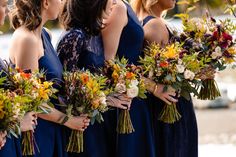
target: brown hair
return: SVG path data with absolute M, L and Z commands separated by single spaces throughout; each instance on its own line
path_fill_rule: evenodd
M 102 28 L 102 14 L 106 7 L 107 3 L 108 0 L 66 0 L 64 4 L 62 12 L 59 19 L 65 29 L 68 30 L 72 28 L 80 28 L 87 32 L 87 33 L 91 35 L 95 35 L 99 34 Z
M 11 23 L 12 27 L 15 29 L 23 25 L 28 29 L 31 31 L 36 29 L 41 23 L 42 21 L 41 14 L 42 4 L 42 0 L 14 0 L 13 8 L 10 13 Z
M 138 13 L 142 10 L 146 12 L 147 12 L 147 13 L 152 15 L 152 12 L 151 7 L 157 3 L 158 3 L 158 0 L 131 0 L 131 1 L 130 3 L 132 7 L 136 14 Z

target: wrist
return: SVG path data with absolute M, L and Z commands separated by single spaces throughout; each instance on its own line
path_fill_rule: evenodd
M 157 92 L 158 86 L 156 83 L 153 88 L 152 93 L 155 94 Z
M 62 118 L 60 118 L 59 123 L 61 125 L 66 125 L 66 124 L 70 118 L 69 116 L 65 114 L 65 116 L 64 114 Z

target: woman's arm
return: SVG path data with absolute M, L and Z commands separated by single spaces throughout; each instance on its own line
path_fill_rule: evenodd
M 11 59 L 15 64 L 18 68 L 25 70 L 26 69 L 37 70 L 39 65 L 38 66 L 38 61 L 40 57 L 44 55 L 44 50 L 42 44 L 38 44 L 43 41 L 35 39 L 35 36 L 29 33 L 29 34 L 22 32 L 22 36 L 24 33 L 24 36 L 17 37 L 17 34 L 13 39 L 11 47 L 13 47 L 17 46 L 17 50 L 16 48 L 13 52 L 13 49 L 10 49 Z M 38 117 L 50 121 L 60 124 L 66 116 L 65 114 L 54 108 L 50 108 L 50 106 L 46 104 L 44 104 L 46 107 L 51 109 L 51 112 L 48 114 L 39 114 Z M 79 130 L 83 130 L 83 127 L 86 127 L 85 124 L 88 120 L 87 117 L 71 117 L 67 119 L 67 120 L 63 125 L 70 127 L 72 129 Z M 31 130 L 35 127 L 33 126 L 35 122 L 34 119 L 35 115 L 32 114 L 30 120 L 31 118 L 32 122 L 27 124 L 31 126 L 24 126 Z M 29 119 L 28 117 L 26 120 Z M 25 115 L 28 116 L 30 115 Z
M 114 59 L 116 55 L 118 48 L 121 35 L 123 29 L 127 24 L 128 20 L 127 13 L 127 9 L 124 3 L 119 1 L 117 3 L 112 6 L 112 10 L 110 15 L 109 18 L 104 20 L 104 24 L 105 26 L 103 30 L 102 31 L 102 36 L 103 40 L 104 50 L 105 59 L 107 60 Z
M 168 39 L 169 37 L 168 32 L 164 23 L 161 18 L 155 18 L 148 22 L 143 28 L 144 28 L 144 32 L 145 40 L 149 42 L 150 43 L 154 42 L 159 44 L 162 46 L 163 46 L 168 43 Z M 170 104 L 173 102 L 177 102 L 177 100 L 172 97 L 175 97 L 176 95 L 175 90 L 170 86 L 168 86 L 167 91 L 164 91 L 164 89 L 165 85 L 161 84 L 157 84 L 153 81 L 147 78 L 144 78 L 147 89 L 150 92 L 155 96 L 162 100 L 168 104 Z

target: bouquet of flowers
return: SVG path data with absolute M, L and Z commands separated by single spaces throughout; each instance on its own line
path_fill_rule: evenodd
M 166 85 L 163 90 L 167 90 L 168 86 L 171 86 L 184 97 L 188 100 L 190 99 L 189 93 L 193 93 L 197 94 L 197 93 L 193 85 L 198 83 L 195 75 L 200 69 L 201 62 L 200 64 L 196 59 L 198 57 L 195 55 L 188 55 L 186 51 L 182 48 L 182 44 L 177 42 L 168 45 L 164 48 L 159 45 L 155 43 L 151 43 L 145 50 L 145 55 L 142 59 L 140 56 L 140 63 L 142 64 L 144 71 L 144 75 L 157 83 Z M 179 120 L 181 116 L 178 111 L 174 102 L 170 105 L 166 104 L 165 105 L 160 115 L 160 120 L 166 123 L 173 123 Z
M 124 94 L 131 98 L 139 97 L 140 98 L 146 98 L 145 92 L 146 92 L 145 86 L 140 71 L 141 71 L 140 67 L 138 67 L 134 65 L 128 64 L 128 60 L 124 59 L 123 57 L 120 61 L 117 57 L 117 59 L 108 61 L 106 62 L 104 70 L 104 73 L 107 77 L 109 81 L 108 85 L 114 95 L 118 93 L 119 94 Z M 129 111 L 127 110 L 122 110 L 119 115 L 117 130 L 118 133 L 123 134 L 128 134 L 134 132 L 134 130 L 130 117 Z
M 15 68 L 11 68 L 9 64 L 8 67 L 6 71 L 5 70 L 6 78 L 6 82 L 5 84 L 6 88 L 15 93 L 22 98 L 24 98 L 24 109 L 25 113 L 29 112 L 42 113 L 48 113 L 51 111 L 46 107 L 42 105 L 45 103 L 49 103 L 50 99 L 49 97 L 52 97 L 57 98 L 54 94 L 58 91 L 53 87 L 53 82 L 49 81 L 46 81 L 45 77 L 43 72 L 39 72 L 39 71 L 32 72 L 29 70 L 23 71 L 19 69 Z M 25 155 L 33 155 L 35 154 L 35 150 L 34 145 L 36 145 L 37 146 L 33 135 L 33 131 L 27 131 L 22 133 L 22 154 Z
M 66 111 L 69 116 L 78 116 L 81 114 L 87 114 L 91 119 L 91 123 L 93 124 L 96 119 L 99 123 L 103 121 L 102 113 L 103 113 L 108 110 L 108 107 L 106 101 L 106 96 L 108 92 L 105 87 L 106 85 L 106 79 L 104 76 L 98 75 L 93 74 L 88 71 L 86 71 L 80 70 L 82 71 L 69 72 L 65 72 L 64 74 L 65 88 L 66 99 L 67 111 Z M 67 151 L 70 152 L 74 152 L 78 153 L 83 152 L 83 132 L 74 130 L 72 130 L 69 140 L 69 143 L 67 147 Z
M 201 99 L 208 99 L 212 100 L 221 95 L 215 81 L 214 75 L 217 71 L 221 71 L 225 69 L 225 68 L 236 60 L 236 46 L 235 41 L 233 41 L 232 35 L 236 29 L 235 24 L 231 20 L 227 19 L 223 21 L 217 21 L 213 18 L 206 17 L 204 18 L 189 18 L 189 15 L 185 14 L 178 15 L 180 16 L 183 22 L 184 31 L 180 36 L 180 41 L 184 43 L 183 46 L 190 54 L 198 54 L 197 60 L 202 61 L 204 66 L 202 66 L 201 71 L 197 74 L 200 79 L 202 83 L 199 87 L 199 93 L 198 97 Z
M 25 114 L 24 105 L 24 104 L 26 100 L 25 98 L 20 96 L 13 92 L 11 92 L 8 90 L 0 89 L 0 131 L 7 131 L 8 134 L 11 134 L 15 136 L 15 137 L 19 137 L 17 136 L 20 135 L 20 121 L 24 115 Z

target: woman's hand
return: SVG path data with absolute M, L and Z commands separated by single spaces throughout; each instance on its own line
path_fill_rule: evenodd
M 124 94 L 120 94 L 116 93 L 118 94 L 114 94 L 107 97 L 107 104 L 110 106 L 122 109 L 127 109 L 129 110 L 131 106 L 132 98 L 126 97 L 128 96 Z
M 7 132 L 6 131 L 0 131 L 0 151 L 1 149 L 5 144 L 6 142 L 6 138 Z
M 29 112 L 27 113 L 26 113 L 20 123 L 20 128 L 22 132 L 29 131 L 29 130 L 34 131 L 35 128 L 37 124 L 37 114 L 36 116 L 35 112 Z
M 87 116 L 88 115 L 81 115 L 79 116 L 73 116 L 69 117 L 68 121 L 67 122 L 66 121 L 64 125 L 70 128 L 71 129 L 79 131 L 83 131 L 89 126 L 90 120 Z
M 176 97 L 176 93 L 175 89 L 174 89 L 170 86 L 168 86 L 166 91 L 164 91 L 165 85 L 161 84 L 157 84 L 154 86 L 153 95 L 157 97 L 166 103 L 170 105 L 173 103 L 179 102 L 178 101 L 178 100 L 173 97 Z
M 154 94 L 153 95 L 157 97 L 166 103 L 170 105 L 170 104 L 178 102 L 178 100 L 172 97 L 175 97 L 176 95 L 176 91 L 171 86 L 167 86 L 167 90 L 165 91 L 164 89 L 166 85 L 161 84 L 157 84 L 152 80 L 147 78 L 143 78 L 148 91 L 149 91 Z

